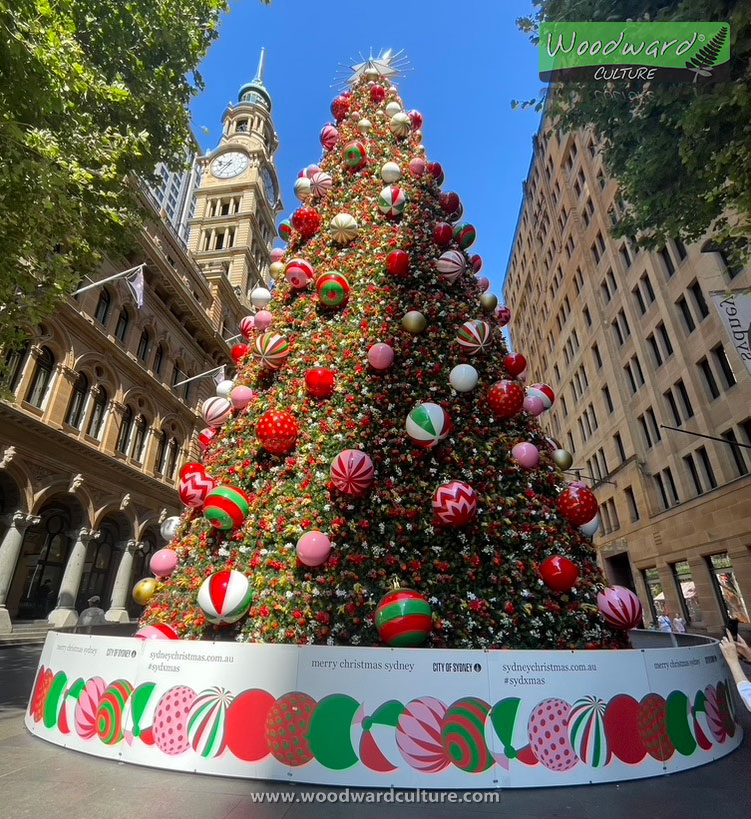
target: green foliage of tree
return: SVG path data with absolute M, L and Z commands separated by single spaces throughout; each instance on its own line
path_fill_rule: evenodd
M 0 347 L 8 348 L 20 340 L 25 329 L 51 313 L 85 275 L 95 272 L 103 255 L 126 249 L 142 216 L 132 186 L 125 184 L 130 174 L 149 176 L 159 160 L 178 167 L 191 131 L 187 103 L 202 85 L 196 68 L 216 35 L 220 13 L 227 8 L 227 0 L 0 0 Z
M 638 0 L 534 0 L 535 14 L 516 23 L 537 44 L 540 21 L 730 21 L 731 81 L 713 84 L 620 82 L 608 83 L 560 83 L 551 87 L 543 100 L 525 102 L 545 108 L 554 126 L 564 132 L 591 126 L 599 135 L 608 170 L 617 180 L 628 207 L 613 229 L 616 236 L 637 236 L 639 243 L 650 249 L 664 244 L 668 238 L 678 237 L 691 242 L 709 233 L 717 244 L 742 254 L 751 240 L 751 12 L 748 0 Z

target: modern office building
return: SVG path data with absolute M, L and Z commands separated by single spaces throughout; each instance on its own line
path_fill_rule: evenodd
M 656 252 L 640 251 L 633 242 L 610 237 L 611 221 L 624 204 L 614 180 L 610 178 L 592 133 L 558 134 L 544 121 L 537 135 L 504 286 L 506 303 L 513 313 L 510 328 L 514 349 L 528 357 L 530 380 L 549 383 L 558 395 L 553 409 L 540 418 L 542 425 L 574 455 L 574 468 L 595 490 L 601 509 L 601 530 L 594 539 L 609 581 L 632 587 L 643 600 L 648 622 L 665 610 L 683 615 L 692 630 L 718 633 L 729 616 L 748 624 L 751 605 L 751 450 L 734 444 L 751 445 L 751 377 L 713 303 L 712 294 L 751 287 L 750 270 L 737 268 L 709 242 L 689 245 L 674 240 Z

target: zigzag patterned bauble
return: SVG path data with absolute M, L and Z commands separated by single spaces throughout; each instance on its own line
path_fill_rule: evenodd
M 439 487 L 436 491 L 432 503 L 433 510 L 443 524 L 454 527 L 464 526 L 473 520 L 477 512 L 477 497 L 475 491 L 469 484 L 459 481 L 453 481 Z
M 184 478 L 180 480 L 179 489 L 179 494 L 181 502 L 186 506 L 190 508 L 199 508 L 203 506 L 207 496 L 216 485 L 216 481 L 204 472 L 190 472 Z

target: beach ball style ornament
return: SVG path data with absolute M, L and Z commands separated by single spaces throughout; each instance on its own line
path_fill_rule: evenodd
M 332 370 L 324 368 L 316 368 L 308 371 L 305 376 L 305 381 L 307 392 L 315 398 L 328 398 L 333 394 L 335 386 L 335 374 Z
M 393 365 L 394 359 L 394 351 L 392 347 L 385 343 L 379 342 L 372 345 L 368 350 L 367 356 L 369 364 L 376 370 L 382 372 L 387 370 Z
M 190 744 L 196 753 L 205 758 L 214 758 L 223 752 L 226 746 L 227 738 L 227 712 L 233 696 L 229 691 L 220 687 L 213 687 L 198 694 L 194 700 L 187 715 L 187 731 Z
M 419 404 L 410 411 L 405 422 L 405 426 L 408 436 L 417 445 L 426 448 L 435 447 L 440 441 L 445 439 L 450 434 L 451 424 L 449 415 L 440 405 L 430 402 L 425 402 Z
M 136 639 L 147 640 L 175 640 L 179 639 L 179 635 L 171 626 L 164 624 L 145 625 L 139 629 L 134 636 Z
M 424 120 L 422 114 L 414 109 L 408 112 L 408 114 L 412 126 L 414 130 L 420 130 L 423 126 Z
M 597 595 L 597 605 L 601 614 L 608 624 L 617 629 L 627 630 L 638 627 L 642 620 L 643 613 L 641 601 L 636 594 L 623 586 L 613 586 L 605 589 Z
M 471 247 L 477 239 L 477 233 L 475 228 L 472 224 L 464 223 L 456 226 L 453 231 L 454 239 L 461 248 L 465 250 Z M 477 273 L 473 266 L 473 272 Z
M 357 497 L 362 495 L 369 489 L 373 482 L 375 473 L 373 462 L 367 454 L 359 450 L 348 449 L 339 453 L 331 462 L 330 471 L 331 480 L 337 490 L 348 496 Z
M 254 317 L 254 325 L 256 330 L 263 331 L 267 330 L 271 325 L 273 321 L 273 315 L 270 311 L 263 309 L 258 311 Z
M 285 219 L 279 223 L 277 230 L 278 237 L 284 241 L 289 242 L 292 236 L 292 223 L 289 219 Z
M 383 164 L 381 168 L 381 178 L 385 183 L 390 184 L 396 182 L 401 178 L 402 174 L 400 166 L 396 162 L 390 161 Z
M 253 352 L 263 366 L 274 370 L 279 369 L 289 354 L 290 350 L 289 342 L 282 336 L 276 333 L 266 332 L 257 337 L 255 342 Z
M 404 588 L 395 588 L 384 595 L 377 605 L 374 618 L 375 624 L 381 640 L 387 645 L 393 647 L 414 647 L 424 644 L 433 628 L 432 611 L 427 600 L 415 590 Z
M 332 115 L 337 122 L 340 122 L 346 118 L 349 113 L 351 104 L 348 96 L 342 95 L 332 101 L 330 110 Z
M 552 556 L 543 562 L 540 567 L 540 575 L 543 581 L 547 586 L 555 591 L 562 592 L 570 592 L 573 588 L 579 576 L 579 571 L 576 565 L 568 558 L 561 556 Z
M 330 227 L 330 232 L 333 240 L 339 244 L 345 244 L 354 239 L 358 235 L 359 227 L 357 220 L 351 215 L 347 213 L 339 213 L 331 220 Z
M 410 257 L 404 250 L 393 250 L 388 255 L 386 259 L 386 267 L 390 275 L 397 277 L 403 277 L 407 275 L 410 267 Z
M 132 590 L 132 598 L 138 605 L 145 606 L 151 599 L 156 592 L 157 582 L 154 578 L 143 578 L 136 583 Z
M 249 512 L 250 506 L 250 500 L 247 494 L 239 488 L 227 485 L 221 485 L 216 487 L 208 493 L 203 508 L 203 516 L 214 528 L 224 531 L 240 528 Z
M 220 427 L 230 418 L 232 410 L 231 403 L 225 398 L 214 396 L 205 400 L 202 405 L 202 414 L 205 422 L 212 427 Z
M 445 525 L 457 528 L 468 524 L 475 518 L 477 511 L 477 496 L 473 488 L 467 483 L 460 481 L 453 481 L 438 487 L 435 493 L 432 502 L 433 511 L 440 521 Z
M 573 463 L 573 455 L 568 451 L 561 448 L 556 448 L 551 452 L 551 457 L 556 466 L 563 471 L 570 469 Z
M 449 381 L 452 388 L 461 393 L 469 392 L 474 389 L 477 384 L 479 376 L 477 371 L 472 365 L 466 364 L 459 364 L 452 368 L 449 377 Z
M 339 138 L 339 132 L 335 125 L 328 123 L 322 129 L 320 133 L 320 141 L 323 148 L 326 152 L 333 150 L 337 143 Z
M 534 468 L 539 464 L 540 454 L 536 446 L 528 442 L 520 442 L 512 447 L 511 454 L 514 459 L 521 466 L 526 469 L 530 469 Z
M 579 526 L 591 520 L 598 513 L 598 503 L 592 491 L 582 484 L 569 484 L 558 498 L 558 508 L 560 515 L 574 525 Z
M 305 533 L 298 539 L 296 546 L 296 550 L 299 561 L 304 565 L 310 567 L 317 567 L 323 565 L 327 560 L 331 552 L 332 545 L 330 539 L 323 533 L 319 531 L 313 530 Z
M 150 569 L 155 576 L 159 578 L 167 578 L 176 570 L 178 563 L 177 553 L 173 550 L 168 548 L 163 548 L 158 550 L 152 555 L 149 565 Z
M 473 355 L 483 351 L 487 346 L 491 339 L 492 328 L 490 324 L 481 320 L 476 319 L 465 322 L 458 331 L 456 337 L 456 341 L 468 354 Z
M 549 410 L 552 406 L 555 400 L 555 394 L 551 387 L 545 384 L 534 384 L 526 387 L 526 395 L 529 397 L 537 397 L 542 401 L 545 410 Z
M 514 354 L 510 354 L 504 358 L 504 366 L 508 374 L 515 377 L 522 373 L 527 367 L 527 362 L 524 356 L 515 352 Z
M 310 179 L 311 192 L 314 197 L 320 198 L 326 195 L 331 189 L 333 185 L 333 180 L 331 175 L 323 171 L 316 171 Z
M 226 379 L 218 383 L 215 390 L 216 395 L 220 397 L 227 398 L 229 393 L 234 386 L 234 382 L 230 379 Z
M 367 152 L 364 143 L 358 140 L 347 143 L 342 150 L 342 154 L 345 164 L 350 170 L 355 171 L 359 170 L 364 167 L 367 161 Z
M 389 127 L 393 134 L 399 138 L 406 137 L 412 129 L 412 124 L 409 115 L 401 111 L 392 116 L 390 120 Z
M 402 319 L 402 327 L 408 332 L 414 335 L 422 333 L 427 328 L 427 320 L 423 314 L 419 311 L 413 310 L 407 312 Z
M 163 539 L 168 542 L 171 542 L 176 536 L 181 523 L 181 518 L 178 516 L 168 516 L 161 524 L 160 529 L 160 533 Z
M 203 581 L 198 591 L 197 602 L 208 622 L 216 625 L 231 624 L 238 621 L 247 613 L 252 601 L 253 591 L 248 578 L 239 571 L 229 569 L 213 573 Z
M 203 506 L 207 496 L 212 489 L 216 486 L 216 481 L 204 472 L 192 472 L 179 480 L 179 496 L 181 501 L 186 507 L 199 509 Z
M 321 218 L 318 212 L 314 209 L 310 207 L 300 207 L 292 216 L 292 225 L 300 234 L 303 239 L 307 239 L 311 238 L 319 231 L 321 224 Z
M 464 256 L 460 251 L 454 250 L 447 250 L 436 261 L 436 268 L 441 279 L 448 283 L 453 283 L 466 271 L 466 261 Z
M 300 290 L 305 289 L 308 285 L 315 277 L 315 272 L 313 266 L 303 259 L 293 259 L 284 266 L 284 274 L 286 279 L 294 289 Z
M 250 387 L 243 385 L 236 385 L 230 393 L 229 399 L 232 404 L 234 409 L 241 410 L 253 401 L 255 394 Z
M 594 516 L 591 520 L 579 527 L 579 529 L 583 536 L 593 538 L 600 528 L 600 517 L 599 514 Z
M 272 301 L 272 294 L 267 288 L 258 286 L 253 289 L 250 294 L 250 300 L 253 306 L 260 310 L 264 308 Z
M 263 448 L 270 453 L 276 455 L 282 455 L 288 453 L 294 448 L 299 432 L 299 427 L 295 416 L 284 410 L 269 410 L 259 420 L 256 430 L 257 436 Z
M 304 202 L 310 199 L 312 195 L 311 184 L 311 180 L 306 177 L 299 177 L 295 180 L 294 187 L 294 191 L 295 195 L 299 200 Z
M 518 383 L 508 380 L 502 380 L 494 384 L 490 389 L 488 395 L 488 402 L 494 415 L 498 418 L 505 419 L 510 418 L 519 413 L 523 407 L 524 397 L 524 392 L 522 388 Z
M 255 326 L 255 316 L 249 315 L 242 318 L 239 326 L 241 333 L 246 340 L 251 340 Z
M 378 199 L 378 209 L 385 215 L 392 217 L 400 216 L 403 212 L 406 205 L 406 196 L 403 189 L 397 186 L 390 185 L 383 188 L 380 192 Z
M 320 302 L 328 307 L 339 307 L 345 304 L 349 297 L 351 288 L 347 279 L 344 275 L 336 271 L 331 271 L 320 275 L 316 282 L 317 294 Z
M 447 247 L 453 240 L 453 228 L 448 222 L 439 222 L 434 226 L 433 233 L 434 242 L 441 247 Z
M 240 344 L 233 346 L 231 352 L 231 356 L 235 364 L 239 365 L 241 362 L 249 352 L 250 350 L 249 346 L 245 344 Z

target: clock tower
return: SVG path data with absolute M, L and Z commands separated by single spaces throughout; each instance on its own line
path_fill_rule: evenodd
M 231 289 L 243 305 L 247 306 L 249 292 L 256 286 L 269 284 L 270 249 L 274 240 L 276 215 L 283 208 L 273 156 L 279 145 L 271 116 L 272 99 L 263 82 L 266 52 L 262 49 L 255 79 L 240 88 L 237 102 L 229 104 L 223 115 L 223 132 L 218 146 L 200 159 L 202 182 L 196 194 L 195 217 L 191 225 L 189 249 L 215 291 L 215 304 L 228 303 L 221 290 Z M 225 320 L 234 321 L 237 316 L 226 316 Z

